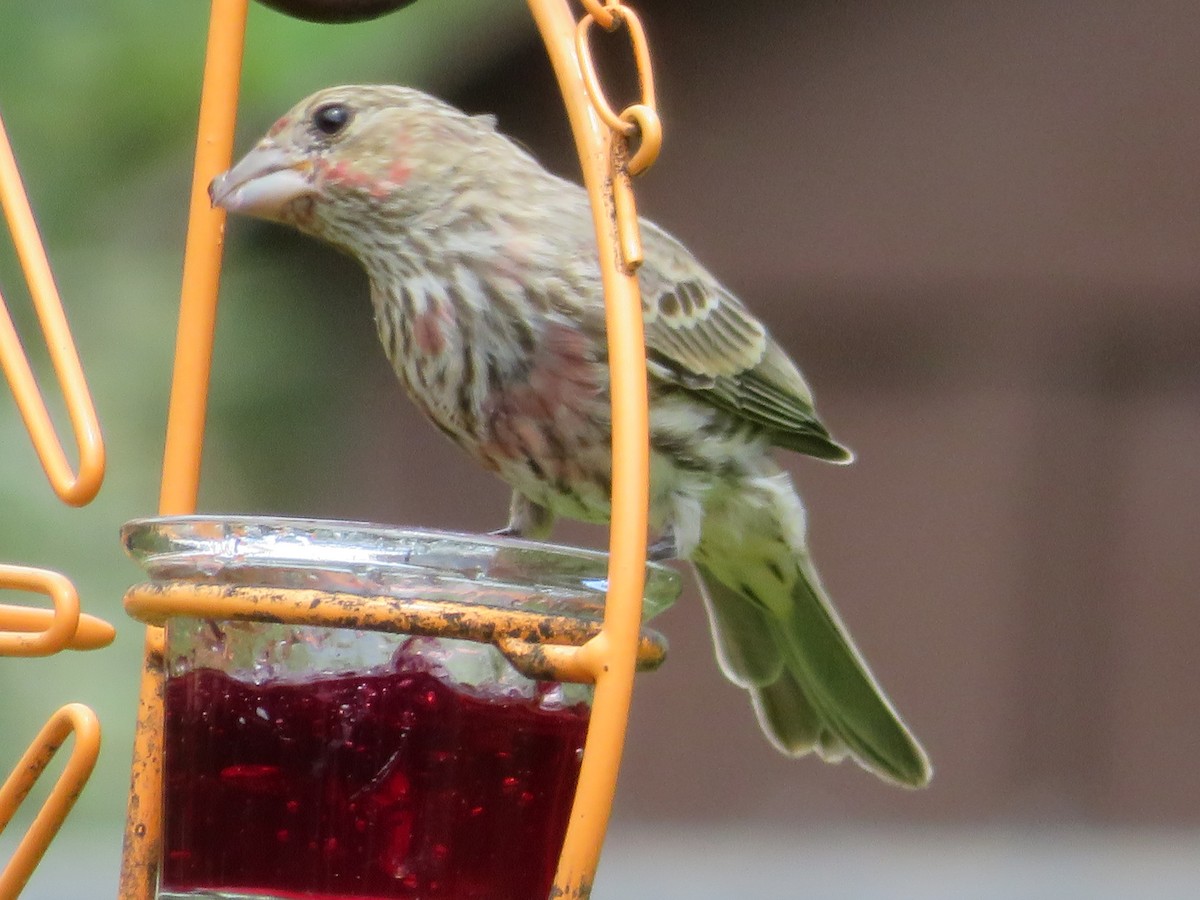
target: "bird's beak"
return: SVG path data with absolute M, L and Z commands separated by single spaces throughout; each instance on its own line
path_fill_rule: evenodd
M 253 149 L 228 171 L 216 177 L 209 186 L 209 193 L 212 204 L 228 211 L 273 220 L 283 220 L 290 203 L 314 192 L 311 174 L 311 165 L 299 155 L 285 150 L 272 143 L 263 142 Z

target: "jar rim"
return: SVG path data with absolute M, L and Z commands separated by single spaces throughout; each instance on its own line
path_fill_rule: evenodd
M 593 673 L 570 648 L 584 646 L 602 627 L 607 585 L 607 553 L 498 536 L 403 528 L 351 521 L 259 516 L 192 515 L 145 518 L 129 522 L 120 531 L 126 552 L 150 574 L 151 584 L 132 587 L 125 595 L 125 608 L 134 618 L 159 627 L 175 616 L 304 624 L 466 639 L 495 645 L 521 672 L 538 679 L 588 681 Z M 670 606 L 679 592 L 679 575 L 661 564 L 648 564 L 642 621 Z M 667 644 L 661 635 L 643 626 L 638 638 L 637 667 L 650 670 L 661 664 Z
M 607 552 L 509 537 L 396 526 L 361 521 L 278 516 L 197 514 L 138 518 L 121 528 L 121 541 L 128 555 L 146 571 L 152 581 L 232 582 L 270 587 L 324 588 L 346 594 L 403 596 L 406 584 L 418 583 L 425 596 L 441 587 L 453 588 L 459 598 L 466 587 L 475 603 L 506 606 L 507 589 L 526 588 L 530 593 L 522 608 L 584 618 L 602 618 L 607 586 Z M 647 621 L 673 604 L 680 590 L 679 573 L 660 563 L 647 563 L 642 620 Z

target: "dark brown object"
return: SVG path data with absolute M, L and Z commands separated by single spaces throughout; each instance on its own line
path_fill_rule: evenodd
M 415 0 L 259 0 L 262 4 L 290 16 L 312 22 L 334 24 L 352 23 L 377 18 L 411 4 Z

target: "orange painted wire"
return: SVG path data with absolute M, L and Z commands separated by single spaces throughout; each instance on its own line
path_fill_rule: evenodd
M 231 165 L 248 0 L 213 0 L 210 20 L 184 260 L 182 289 L 159 507 L 162 515 L 187 514 L 196 509 L 223 244 L 225 210 L 212 207 L 207 190 L 211 180 Z
M 212 0 L 202 89 L 183 272 L 180 309 L 159 507 L 162 514 L 186 514 L 196 510 L 208 387 L 211 364 L 225 217 L 224 211 L 211 206 L 206 190 L 211 179 L 230 166 L 242 60 L 248 0 Z M 152 900 L 156 886 L 161 841 L 163 641 L 162 628 L 147 627 L 119 895 L 122 900 Z
M 646 368 L 640 293 L 633 267 L 621 255 L 622 239 L 611 210 L 613 184 L 628 177 L 611 172 L 612 132 L 602 127 L 583 80 L 583 71 L 576 47 L 576 22 L 565 0 L 527 0 L 545 43 L 566 105 L 592 207 L 605 294 L 612 394 L 612 499 L 610 533 L 609 589 L 602 632 L 583 648 L 584 661 L 594 673 L 596 684 L 592 713 L 578 785 L 552 896 L 579 899 L 589 895 L 610 815 L 623 750 L 635 670 L 635 653 L 644 584 L 647 530 L 649 456 Z M 629 189 L 627 184 L 615 186 L 618 191 Z
M 0 656 L 42 656 L 54 654 L 64 649 L 96 649 L 108 645 L 115 638 L 115 631 L 109 623 L 80 613 L 78 593 L 71 581 L 59 573 L 44 569 L 0 564 L 0 586 L 44 594 L 52 600 L 53 610 L 0 604 Z
M 23 889 L 75 802 L 92 772 L 100 748 L 100 724 L 94 713 L 82 704 L 72 703 L 61 708 L 48 721 L 0 789 L 0 831 L 7 824 L 12 814 L 28 794 L 59 748 L 71 734 L 75 735 L 74 746 L 62 773 L 0 876 L 0 898 L 15 898 Z
M 661 129 L 658 121 L 651 58 L 644 30 L 638 17 L 629 7 L 616 3 L 604 8 L 611 23 L 602 27 L 613 30 L 623 25 L 628 33 L 641 91 L 641 102 L 628 107 L 619 114 L 612 109 L 600 84 L 590 50 L 589 37 L 592 24 L 598 21 L 594 13 L 585 14 L 576 27 L 575 42 L 584 86 L 595 111 L 612 132 L 631 138 L 640 133 L 642 139 L 637 151 L 627 160 L 626 169 L 630 175 L 638 175 L 654 163 L 661 146 Z M 635 224 L 637 219 L 627 219 L 617 212 L 617 227 L 620 232 L 626 223 Z
M 49 353 L 49 357 L 64 397 L 79 455 L 78 473 L 74 472 L 65 454 L 7 308 L 0 296 L 0 364 L 6 375 L 44 471 L 55 493 L 65 502 L 79 507 L 93 499 L 101 486 L 105 464 L 104 448 L 98 421 L 57 290 L 3 123 L 0 119 L 0 200 Z
M 78 455 L 78 470 L 72 469 L 3 297 L 0 295 L 0 362 L 39 460 L 54 493 L 66 503 L 79 507 L 93 500 L 101 485 L 105 467 L 105 451 L 97 417 L 47 258 L 4 125 L 0 119 L 0 201 L 56 379 L 63 396 Z M 73 730 L 77 737 L 67 766 L 11 858 L 0 871 L 0 898 L 14 898 L 27 882 L 89 778 L 99 752 L 100 726 L 93 712 L 83 705 L 71 704 L 62 708 L 48 721 L 0 789 L 0 832 L 4 829 L 59 746 Z M 94 617 L 81 615 L 77 590 L 67 577 L 46 569 L 0 564 L 0 588 L 43 593 L 52 600 L 53 610 L 0 604 L 0 656 L 43 656 L 65 649 L 92 649 L 108 645 L 116 634 L 111 625 Z

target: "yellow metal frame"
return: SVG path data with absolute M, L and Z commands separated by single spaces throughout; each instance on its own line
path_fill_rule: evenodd
M 641 301 L 635 269 L 642 259 L 626 153 L 630 128 L 605 126 L 599 120 L 597 91 L 589 95 L 577 34 L 588 27 L 588 18 L 577 24 L 565 0 L 527 0 L 546 46 L 563 96 L 591 203 L 605 296 L 611 374 L 613 484 L 608 597 L 602 631 L 580 650 L 596 680 L 596 692 L 581 771 L 552 897 L 585 898 L 590 892 L 612 806 L 624 743 L 634 677 L 634 653 L 644 581 L 647 531 L 649 454 L 646 368 Z M 622 17 L 636 21 L 621 4 L 585 3 L 589 16 L 606 28 L 618 27 Z M 653 112 L 653 97 L 647 56 L 639 70 L 648 111 Z M 642 144 L 656 155 L 661 129 L 643 129 Z
M 554 897 L 587 897 L 609 816 L 622 749 L 635 669 L 661 662 L 661 648 L 638 635 L 647 532 L 648 420 L 640 299 L 635 273 L 642 256 L 629 177 L 652 163 L 661 141 L 644 32 L 633 13 L 620 3 L 585 2 L 588 12 L 578 23 L 565 0 L 527 0 L 543 36 L 562 91 L 592 205 L 607 306 L 613 398 L 613 491 L 608 604 L 598 632 L 579 636 L 582 642 L 532 650 L 516 625 L 497 644 L 528 670 L 596 683 L 595 702 L 576 797 L 555 883 Z M 191 513 L 196 507 L 225 213 L 208 205 L 207 184 L 230 163 L 248 0 L 213 0 L 202 94 L 160 507 L 162 514 Z M 49 482 L 60 498 L 73 505 L 87 504 L 100 488 L 105 464 L 100 429 L 8 139 L 0 121 L 0 198 L 64 397 L 79 454 L 78 472 L 72 471 L 10 317 L 0 297 L 0 360 Z M 15 897 L 27 881 L 90 774 L 99 750 L 100 725 L 87 707 L 69 703 L 49 720 L 0 791 L 0 828 L 8 822 L 59 746 L 72 731 L 77 737 L 68 764 L 0 878 L 0 900 Z M 152 624 L 147 631 L 120 894 L 123 900 L 150 899 L 155 889 L 161 821 L 162 629 Z M 92 649 L 110 644 L 115 632 L 108 623 L 80 613 L 77 593 L 68 578 L 48 570 L 0 564 L 0 587 L 43 593 L 52 600 L 54 611 L 0 604 L 0 655 L 46 655 L 65 648 Z M 595 23 L 608 31 L 627 26 L 643 88 L 643 102 L 615 114 L 605 100 L 588 53 L 589 30 Z M 138 606 L 151 588 L 133 589 L 128 599 L 130 609 L 160 623 L 164 598 L 207 603 L 199 587 L 160 592 L 144 610 Z M 635 135 L 640 143 L 631 156 L 627 142 Z
M 543 671 L 596 683 L 595 697 L 578 786 L 552 897 L 581 899 L 589 895 L 610 813 L 640 648 L 644 657 L 651 651 L 638 639 L 646 555 L 648 486 L 648 409 L 640 295 L 635 273 L 642 256 L 629 177 L 654 160 L 661 139 L 644 36 L 634 14 L 619 3 L 585 2 L 588 14 L 577 23 L 566 0 L 527 0 L 543 37 L 563 94 L 592 205 L 607 308 L 613 413 L 613 486 L 608 598 L 603 623 L 580 644 L 541 648 Z M 191 514 L 196 506 L 225 214 L 209 204 L 207 185 L 230 164 L 248 0 L 213 0 L 203 83 L 160 506 L 161 514 Z M 163 632 L 159 622 L 183 609 L 212 615 L 242 603 L 242 614 L 252 618 L 269 608 L 271 617 L 303 622 L 299 592 L 256 593 L 174 584 L 164 588 L 136 587 L 126 596 L 127 609 L 152 624 L 147 630 L 120 893 L 122 900 L 151 900 L 155 887 L 161 835 Z M 587 55 L 588 31 L 594 23 L 610 31 L 627 25 L 643 86 L 643 102 L 617 114 L 607 107 Z M 332 595 L 322 594 L 314 618 L 325 621 L 366 615 L 363 598 L 355 598 L 353 615 Z M 394 606 L 377 612 L 388 628 L 403 630 L 403 619 Z M 517 632 L 510 637 L 510 656 L 531 656 Z M 637 151 L 630 157 L 629 139 L 639 138 Z
M 36 817 L 17 847 L 9 864 L 0 875 L 0 898 L 15 898 L 25 886 L 48 846 L 69 813 L 92 772 L 100 747 L 100 724 L 93 711 L 83 704 L 73 703 L 61 708 L 49 719 L 0 789 L 0 830 L 6 825 L 67 737 L 74 733 L 75 743 L 66 765 Z
M 99 425 L 53 277 L 7 134 L 0 120 L 0 201 L 44 336 L 49 355 L 64 396 L 79 453 L 78 473 L 73 472 L 57 435 L 14 326 L 0 297 L 0 360 L 44 470 L 56 494 L 65 502 L 78 507 L 91 501 L 100 488 L 105 468 L 105 455 Z
M 0 587 L 44 594 L 52 600 L 53 610 L 12 605 L 0 605 L 0 655 L 30 657 L 52 655 L 64 649 L 85 650 L 102 648 L 112 642 L 116 633 L 110 624 L 93 616 L 81 613 L 77 590 L 69 579 L 55 571 L 30 567 L 0 564 Z
M 601 631 L 601 623 L 568 616 L 439 599 L 397 598 L 387 595 L 372 596 L 313 589 L 167 582 L 134 586 L 126 593 L 124 604 L 129 615 L 152 626 L 164 626 L 171 617 L 182 616 L 221 620 L 287 622 L 291 624 L 378 631 L 471 640 L 495 645 L 519 671 L 531 678 L 594 684 L 595 676 L 578 651 Z M 665 658 L 666 641 L 650 629 L 642 629 L 636 644 L 637 670 L 655 670 Z
M 90 502 L 101 487 L 105 465 L 103 441 L 94 407 L 6 130 L 0 120 L 0 200 L 59 387 L 63 395 L 79 456 L 77 472 L 68 460 L 4 300 L 0 295 L 0 362 L 51 488 L 65 502 L 76 507 Z M 53 713 L 0 788 L 0 830 L 4 830 L 65 739 L 74 732 L 75 743 L 65 768 L 0 874 L 0 900 L 15 898 L 27 883 L 90 776 L 100 750 L 100 725 L 90 708 L 73 702 Z M 51 570 L 0 563 L 0 588 L 44 594 L 52 601 L 53 610 L 0 603 L 0 656 L 47 656 L 65 649 L 87 650 L 107 646 L 116 634 L 110 624 L 80 612 L 78 593 L 68 577 Z

